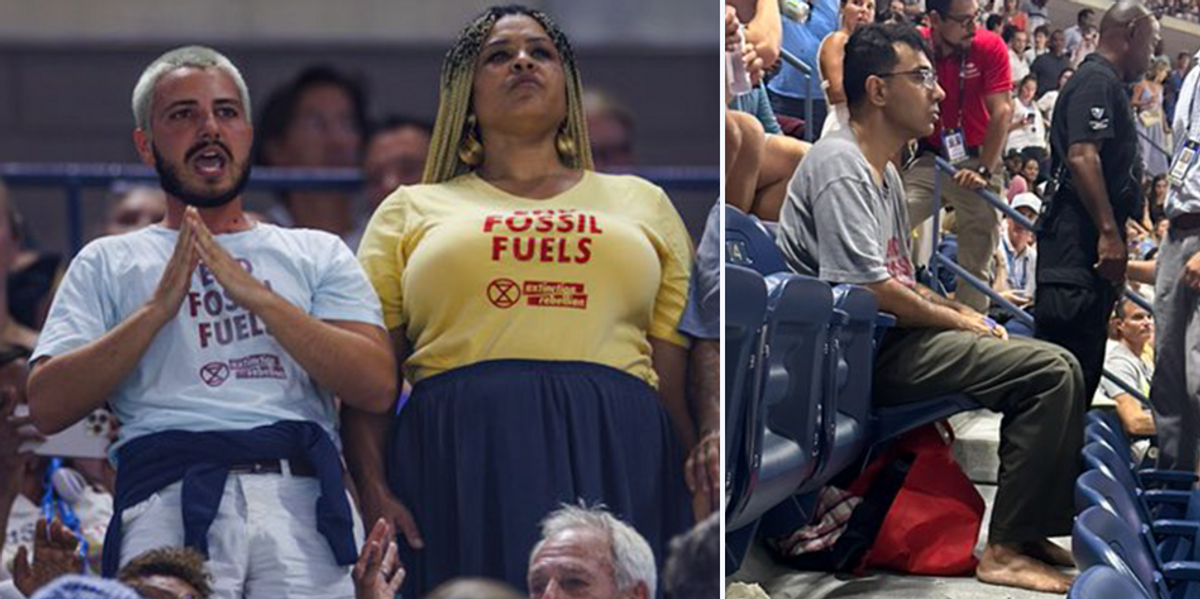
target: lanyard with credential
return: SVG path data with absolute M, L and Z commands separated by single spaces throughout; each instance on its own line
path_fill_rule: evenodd
M 1200 140 L 1197 139 L 1195 126 L 1197 118 L 1195 114 L 1197 98 L 1200 94 L 1200 74 L 1198 74 L 1192 92 L 1188 114 L 1189 119 L 1186 138 L 1174 157 L 1174 162 L 1171 166 L 1168 176 L 1169 184 L 1177 188 L 1182 187 L 1188 174 L 1200 153 Z
M 965 67 L 967 59 L 966 51 L 960 56 L 960 67 L 958 73 L 958 87 L 957 128 L 960 132 L 963 128 L 963 124 L 965 112 Z

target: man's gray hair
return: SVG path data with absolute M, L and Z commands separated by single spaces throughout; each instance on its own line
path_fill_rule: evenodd
M 246 121 L 251 121 L 251 108 L 249 92 L 244 80 L 238 69 L 227 57 L 208 47 L 194 45 L 173 49 L 160 56 L 145 69 L 135 86 L 132 97 L 132 109 L 137 127 L 147 132 L 151 132 L 151 114 L 154 87 L 162 76 L 173 71 L 185 68 L 209 69 L 214 68 L 222 70 L 230 76 L 237 86 Z
M 569 530 L 589 529 L 600 533 L 610 540 L 610 560 L 618 592 L 630 591 L 639 581 L 647 585 L 647 598 L 654 598 L 657 587 L 657 574 L 654 555 L 647 541 L 634 528 L 610 514 L 602 505 L 593 506 L 565 504 L 545 517 L 541 524 L 541 538 L 531 553 L 531 561 L 548 540 Z

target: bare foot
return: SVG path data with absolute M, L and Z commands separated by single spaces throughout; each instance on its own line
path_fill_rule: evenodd
M 1062 547 L 1047 539 L 1043 539 L 1039 541 L 1023 544 L 1022 549 L 1026 555 L 1030 556 L 1053 566 L 1068 568 L 1074 568 L 1076 565 L 1070 552 Z
M 1073 578 L 1030 556 L 1020 552 L 1017 545 L 993 543 L 989 543 L 984 551 L 976 570 L 976 576 L 980 581 L 992 584 L 1022 588 L 1043 592 L 1065 594 L 1068 590 Z

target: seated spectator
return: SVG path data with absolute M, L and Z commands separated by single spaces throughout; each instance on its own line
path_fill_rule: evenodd
M 1032 44 L 1027 50 L 1027 58 L 1030 66 L 1036 58 L 1047 52 L 1049 48 L 1048 44 L 1051 36 L 1051 30 L 1047 25 L 1042 25 L 1035 28 L 1032 37 Z
M 420 184 L 424 169 L 432 132 L 432 125 L 426 122 L 408 118 L 394 116 L 386 119 L 374 128 L 366 145 L 363 164 L 364 190 L 368 205 L 368 211 L 372 212 L 381 202 L 399 186 Z
M 0 183 L 0 345 L 14 345 L 31 351 L 36 344 L 38 332 L 15 320 L 10 310 L 8 288 L 9 275 L 13 268 L 21 245 L 22 235 L 22 219 L 1 180 Z
M 715 514 L 697 524 L 691 531 L 672 540 L 671 551 L 663 570 L 664 591 L 673 599 L 718 599 L 721 595 L 721 580 L 712 574 L 721 570 L 722 561 L 721 540 L 721 521 L 719 515 Z
M 117 579 L 142 595 L 145 599 L 176 599 L 181 598 L 208 599 L 213 593 L 210 575 L 205 564 L 205 557 L 192 548 L 164 547 L 145 552 L 124 565 L 117 575 Z
M 596 170 L 605 172 L 630 170 L 635 164 L 634 152 L 635 124 L 632 112 L 609 93 L 595 88 L 587 88 L 583 94 L 583 105 L 589 133 L 589 141 Z
M 366 96 L 359 82 L 327 65 L 306 68 L 296 78 L 272 92 L 264 105 L 255 130 L 255 164 L 283 167 L 360 167 L 363 140 L 366 128 Z M 353 249 L 357 248 L 359 227 L 357 222 L 353 195 L 342 191 L 288 191 L 279 194 L 281 205 L 267 214 L 271 221 L 282 226 L 317 229 L 337 234 Z
M 1055 30 L 1051 35 L 1048 45 L 1048 51 L 1037 57 L 1031 65 L 1031 73 L 1037 78 L 1037 95 L 1040 99 L 1047 92 L 1059 89 L 1061 75 L 1065 69 L 1072 67 L 1069 56 L 1064 49 L 1064 39 L 1062 30 Z
M 1005 24 L 1004 21 L 1004 17 L 998 14 L 992 14 L 987 16 L 985 26 L 986 30 L 990 31 L 998 36 L 1002 35 Z
M 1002 254 L 1006 271 L 1005 286 L 1007 290 L 1000 292 L 1003 297 L 1018 306 L 1024 306 L 1033 302 L 1036 288 L 1034 272 L 1036 265 L 1036 250 L 1032 231 L 1011 219 L 1006 219 L 1006 231 L 1002 237 L 1000 250 Z M 1042 203 L 1038 197 L 1030 192 L 1016 195 L 1012 203 L 1012 207 L 1031 221 L 1035 221 L 1041 210 Z
M 1010 25 L 1015 27 L 1022 32 L 1029 32 L 1028 14 L 1024 11 L 1020 9 L 1020 0 L 1004 0 L 1001 15 L 1004 17 L 1006 25 Z
M 1059 77 L 1057 89 L 1049 91 L 1039 96 L 1037 104 L 1046 120 L 1046 126 L 1048 130 L 1052 122 L 1055 107 L 1059 92 L 1070 78 L 1074 75 L 1076 69 L 1068 68 L 1062 71 Z
M 1107 342 L 1104 368 L 1127 385 L 1138 391 L 1144 396 L 1149 397 L 1154 368 L 1152 359 L 1147 359 L 1147 354 L 1153 343 L 1154 329 L 1153 316 L 1131 300 L 1124 299 L 1116 305 L 1113 322 L 1116 339 Z M 1128 435 L 1142 437 L 1155 435 L 1155 430 L 1152 411 L 1124 389 L 1106 378 L 1102 378 L 1094 405 L 1099 407 L 1114 406 L 1123 428 Z M 1144 451 L 1143 443 L 1136 448 Z
M 36 593 L 31 599 L 145 599 L 128 586 L 116 581 L 73 574 L 59 577 Z
M 49 499 L 57 514 L 63 510 L 63 505 L 78 518 L 78 532 L 70 531 L 71 537 L 81 536 L 87 543 L 89 561 L 98 561 L 107 527 L 112 514 L 111 488 L 106 489 L 102 486 L 111 480 L 111 471 L 105 471 L 104 460 L 74 459 L 56 469 L 51 488 L 46 487 L 47 472 L 51 465 L 51 458 L 32 453 L 32 446 L 22 451 L 22 446 L 28 443 L 34 444 L 45 438 L 33 429 L 30 416 L 14 416 L 15 407 L 26 403 L 26 382 L 29 372 L 26 360 L 29 353 L 21 348 L 9 346 L 0 350 L 0 389 L 9 389 L 0 393 L 0 523 L 4 536 L 0 538 L 0 581 L 9 579 L 25 561 L 38 536 L 39 521 L 44 522 L 43 504 Z
M 840 28 L 826 36 L 822 41 L 818 51 L 818 69 L 828 106 L 832 113 L 832 118 L 826 118 L 821 137 L 839 128 L 845 127 L 849 119 L 844 90 L 842 86 L 842 60 L 844 55 L 843 48 L 848 37 L 857 27 L 872 22 L 875 12 L 875 0 L 841 0 Z
M 699 434 L 699 440 L 692 449 L 685 465 L 685 479 L 693 498 L 693 514 L 698 522 L 720 507 L 722 484 L 720 474 L 721 420 L 720 405 L 720 349 L 721 327 L 720 314 L 721 242 L 723 206 L 717 201 L 710 210 L 696 254 L 687 304 L 678 329 L 692 340 L 689 355 L 687 402 L 690 414 Z
M 1082 35 L 1082 40 L 1071 53 L 1071 66 L 1077 69 L 1086 57 L 1095 52 L 1099 43 L 1099 29 L 1094 26 L 1089 26 L 1084 29 Z
M 1005 27 L 1002 37 L 1009 47 L 1009 61 L 1014 87 L 1018 87 L 1019 83 L 1029 75 L 1031 62 L 1027 55 L 1028 33 L 1012 25 Z
M 793 270 L 834 283 L 861 284 L 877 294 L 879 309 L 897 315 L 897 326 L 889 331 L 878 352 L 874 372 L 875 404 L 897 405 L 960 391 L 987 408 L 1005 413 L 998 489 L 988 537 L 975 575 L 983 582 L 1064 594 L 1072 578 L 1056 568 L 1072 564 L 1070 554 L 1046 538 L 1070 533 L 1074 513 L 1073 488 L 1082 441 L 1081 372 L 1077 361 L 1064 349 L 1030 339 L 1008 339 L 1005 331 L 991 320 L 916 283 L 910 253 L 910 235 L 904 186 L 889 158 L 911 139 L 930 135 L 939 116 L 937 107 L 943 96 L 921 36 L 909 27 L 871 25 L 857 30 L 846 46 L 845 84 L 851 112 L 851 128 L 822 139 L 791 181 L 780 224 L 778 242 Z
M 750 93 L 732 99 L 728 104 L 729 112 L 736 112 L 749 115 L 758 120 L 764 133 L 761 144 L 760 161 L 752 193 L 727 194 L 727 200 L 748 214 L 754 214 L 765 220 L 776 222 L 786 189 L 787 182 L 809 148 L 811 144 L 783 134 L 763 88 L 758 84 L 762 76 L 762 61 L 758 58 L 752 45 L 747 43 L 744 47 L 744 58 L 754 86 Z M 737 39 L 737 14 L 732 7 L 726 5 L 726 49 L 734 47 Z M 742 120 L 737 126 L 743 133 L 742 145 L 744 149 L 751 140 L 757 140 L 757 135 L 751 131 L 753 127 L 740 117 L 734 117 Z
M 1042 114 L 1035 102 L 1036 78 L 1030 75 L 1023 78 L 1017 89 L 1016 100 L 1013 104 L 1012 117 L 1006 147 L 1007 151 L 1019 151 L 1026 155 L 1037 155 L 1042 159 L 1048 156 L 1047 131 Z
M 1087 30 L 1096 28 L 1095 10 L 1088 8 L 1084 8 L 1077 12 L 1077 20 L 1076 24 L 1068 28 L 1064 33 L 1064 48 L 1068 54 L 1073 53 L 1078 46 L 1082 43 L 1084 34 Z
M 541 525 L 541 538 L 531 552 L 528 571 L 528 591 L 531 599 L 552 599 L 566 594 L 583 599 L 649 599 L 656 597 L 657 573 L 653 554 L 648 543 L 636 530 L 599 507 L 565 505 L 546 516 Z
M 166 214 L 166 200 L 165 195 L 160 188 L 137 184 L 115 186 L 112 202 L 103 225 L 102 235 L 116 235 L 139 229 L 161 221 Z

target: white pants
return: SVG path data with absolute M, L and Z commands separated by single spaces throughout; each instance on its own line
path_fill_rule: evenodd
M 308 598 L 316 599 L 353 598 L 355 594 L 349 566 L 338 566 L 325 537 L 317 531 L 315 504 L 320 493 L 318 479 L 311 477 L 296 477 L 280 474 L 231 474 L 227 480 L 217 515 L 208 532 L 209 559 L 207 566 L 212 577 L 215 599 Z M 123 538 L 120 561 L 123 565 L 147 550 L 168 546 L 183 546 L 184 536 L 181 511 L 181 481 L 167 487 L 123 512 Z M 351 501 L 356 546 L 361 547 L 363 536 L 362 523 Z

